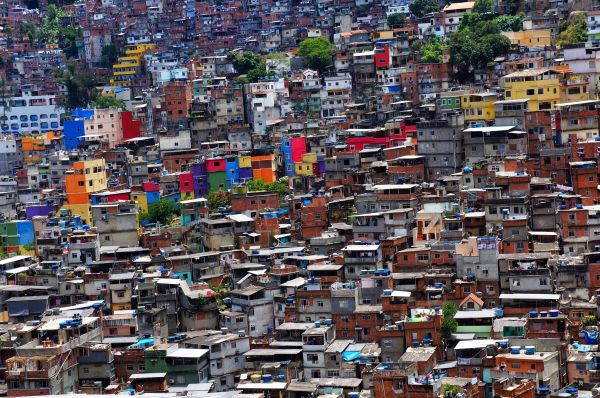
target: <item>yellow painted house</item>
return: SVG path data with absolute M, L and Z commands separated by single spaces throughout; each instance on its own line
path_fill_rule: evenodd
M 467 94 L 461 95 L 461 108 L 464 114 L 465 122 L 469 124 L 472 123 L 482 123 L 486 125 L 494 121 L 495 119 L 495 113 L 494 104 L 498 99 L 498 94 L 490 92 L 483 92 L 485 93 Z
M 302 162 L 294 163 L 295 173 L 298 175 L 314 175 L 313 165 L 317 162 L 317 153 L 305 153 L 302 157 Z
M 571 74 L 569 73 L 562 79 L 561 102 L 568 103 L 585 101 L 593 99 L 588 89 L 589 83 L 589 76 L 582 74 Z
M 124 56 L 118 57 L 117 63 L 113 64 L 113 77 L 110 81 L 112 85 L 121 86 L 129 86 L 134 77 L 138 74 L 142 65 L 143 55 L 148 51 L 155 48 L 155 44 L 151 43 L 146 44 L 126 45 Z
M 529 30 L 514 32 L 502 32 L 502 34 L 510 40 L 512 45 L 519 46 L 535 47 L 538 46 L 551 46 L 551 38 L 552 38 L 550 29 L 533 29 Z
M 141 191 L 139 192 L 135 191 L 137 192 L 131 192 L 130 195 L 130 200 L 134 201 L 135 202 L 138 213 L 148 213 L 148 205 L 147 196 L 146 192 Z
M 512 73 L 501 78 L 500 85 L 504 90 L 505 100 L 510 100 L 529 99 L 529 111 L 548 110 L 554 109 L 555 105 L 561 101 L 561 73 L 555 69 L 547 68 L 540 68 L 538 69 L 528 69 Z

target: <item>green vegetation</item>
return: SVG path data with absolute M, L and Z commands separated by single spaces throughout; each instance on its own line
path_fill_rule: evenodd
M 118 108 L 124 110 L 126 107 L 124 101 L 110 96 L 98 95 L 91 102 L 92 107 L 97 109 Z
M 449 302 L 445 302 L 442 308 L 442 312 L 445 318 L 446 317 L 452 317 L 457 313 L 458 309 L 453 303 Z
M 4 259 L 9 257 L 8 253 L 7 253 L 5 248 L 2 246 L 0 246 L 0 259 Z
M 404 14 L 400 13 L 393 13 L 387 17 L 387 21 L 388 27 L 392 28 L 397 27 L 402 27 L 404 26 L 406 21 L 406 17 Z
M 516 32 L 522 30 L 522 24 L 524 17 L 524 13 L 520 13 L 516 15 L 502 15 L 498 16 L 495 20 L 498 25 L 499 29 L 504 32 L 508 31 L 512 31 Z
M 237 79 L 242 83 L 249 83 L 256 82 L 263 78 L 276 75 L 274 73 L 266 71 L 266 58 L 260 56 L 251 51 L 247 51 L 243 53 L 230 52 L 228 56 L 237 72 L 244 76 Z M 277 56 L 272 57 L 276 58 Z
M 117 60 L 118 56 L 116 47 L 113 43 L 102 47 L 100 66 L 107 68 L 111 68 L 113 64 L 115 64 Z
M 84 66 L 86 65 L 73 60 L 67 61 L 67 68 L 64 70 L 56 70 L 55 72 L 57 79 L 67 87 L 68 93 L 65 101 L 62 105 L 67 109 L 73 109 L 79 107 L 83 107 L 88 105 L 92 99 L 92 91 L 96 84 L 94 77 L 91 71 Z
M 250 70 L 255 69 L 259 67 L 261 62 L 261 57 L 253 52 L 249 51 L 240 54 L 235 52 L 228 52 L 228 58 L 232 63 L 237 72 L 241 74 L 247 74 Z
M 179 210 L 172 200 L 165 199 L 161 199 L 156 202 L 149 205 L 148 213 L 140 213 L 139 215 L 140 221 L 144 221 L 150 223 L 159 223 L 162 225 L 169 225 L 174 218 L 178 215 Z
M 444 318 L 441 324 L 440 330 L 442 338 L 447 339 L 451 337 L 452 333 L 455 333 L 457 329 L 458 325 L 456 320 L 452 317 L 444 317 Z
M 492 14 L 494 13 L 494 1 L 492 0 L 476 0 L 474 6 L 472 10 L 473 12 L 481 15 Z
M 456 332 L 458 326 L 457 322 L 454 318 L 454 316 L 459 309 L 451 302 L 445 302 L 442 308 L 442 312 L 444 317 L 441 324 L 440 331 L 443 338 L 446 339 L 450 338 L 452 333 Z
M 441 9 L 437 0 L 415 0 L 409 5 L 409 9 L 413 15 L 419 18 L 430 13 L 437 12 Z
M 33 242 L 23 245 L 23 250 L 25 250 L 27 252 L 32 252 L 36 250 L 36 246 L 34 242 Z
M 322 72 L 329 66 L 332 64 L 333 45 L 324 37 L 308 38 L 301 42 L 298 50 L 297 55 L 304 58 L 306 66 L 317 71 Z
M 229 205 L 231 201 L 230 200 L 230 196 L 228 192 L 221 190 L 217 191 L 211 192 L 206 196 L 208 208 L 212 211 L 216 210 L 220 207 L 224 207 Z
M 570 16 L 568 20 L 561 24 L 560 29 L 561 30 L 557 38 L 557 45 L 561 47 L 576 43 L 588 41 L 587 28 L 587 21 L 585 12 L 573 12 Z
M 598 324 L 597 317 L 594 315 L 587 315 L 589 316 L 585 316 L 583 320 L 583 324 L 586 326 L 597 326 Z
M 442 389 L 444 393 L 446 393 L 450 392 L 453 397 L 455 396 L 461 392 L 461 388 L 460 387 L 456 385 L 452 385 L 447 383 L 443 383 L 442 385 Z
M 434 36 L 428 43 L 422 46 L 421 51 L 421 62 L 430 63 L 439 63 L 443 62 L 443 52 L 445 48 L 440 38 Z
M 460 23 L 458 31 L 453 34 L 449 40 L 450 64 L 456 70 L 455 77 L 459 81 L 464 82 L 472 79 L 474 70 L 480 68 L 485 68 L 491 65 L 496 57 L 507 54 L 510 49 L 511 44 L 509 39 L 501 34 L 499 24 L 494 20 L 485 20 L 479 13 L 466 13 Z
M 278 192 L 280 197 L 283 197 L 289 193 L 288 182 L 288 177 L 283 177 L 277 181 L 272 182 L 267 184 L 261 179 L 255 179 L 248 181 L 247 186 L 249 191 L 274 191 Z

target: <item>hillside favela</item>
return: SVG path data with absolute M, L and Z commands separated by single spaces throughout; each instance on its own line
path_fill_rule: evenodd
M 169 398 L 600 398 L 600 0 L 0 0 L 0 397 Z

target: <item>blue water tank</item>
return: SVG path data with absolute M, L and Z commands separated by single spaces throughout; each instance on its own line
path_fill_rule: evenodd
M 503 309 L 497 308 L 496 310 L 495 308 L 495 313 L 496 317 L 501 318 L 499 317 L 503 317 Z
M 520 346 L 512 346 L 511 349 L 511 354 L 519 354 L 520 352 Z
M 529 311 L 529 317 L 532 318 L 537 318 L 538 316 L 538 311 L 532 310 L 533 311 Z
M 263 382 L 267 383 L 272 381 L 272 376 L 269 374 L 265 374 L 262 376 Z
M 525 350 L 526 355 L 533 355 L 535 352 L 535 346 L 527 346 L 526 345 Z
M 559 316 L 560 312 L 561 311 L 555 310 L 550 310 L 549 312 L 549 316 L 555 318 Z
M 413 340 L 412 345 L 412 347 L 419 347 L 420 343 L 419 340 Z
M 509 341 L 507 340 L 502 340 L 498 342 L 500 343 L 499 344 L 500 348 L 505 349 L 509 348 L 508 347 Z

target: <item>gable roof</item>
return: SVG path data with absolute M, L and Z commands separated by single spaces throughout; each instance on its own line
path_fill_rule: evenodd
M 464 307 L 462 306 L 468 302 L 468 301 L 472 301 L 481 307 L 483 307 L 484 303 L 482 299 L 478 297 L 473 293 L 471 293 L 464 299 L 463 299 L 459 305 L 459 307 Z

